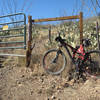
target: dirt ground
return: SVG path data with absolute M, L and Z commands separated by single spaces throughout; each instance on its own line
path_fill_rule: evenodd
M 37 42 L 36 46 L 32 53 L 32 59 L 30 68 L 26 68 L 25 65 L 24 59 L 20 58 L 21 59 L 15 59 L 12 61 L 10 61 L 6 62 L 3 68 L 0 68 L 0 100 L 100 100 L 100 79 L 92 78 L 94 77 L 89 78 L 84 82 L 82 81 L 75 83 L 72 81 L 74 80 L 68 81 L 67 77 L 62 77 L 62 75 L 57 76 L 53 76 L 46 73 L 43 69 L 40 63 L 41 63 L 40 59 L 42 59 L 43 53 L 45 50 L 46 49 L 39 44 L 42 43 L 42 44 L 46 42 L 45 39 L 41 41 L 43 42 Z M 20 61 L 20 65 L 19 63 Z
M 90 78 L 85 82 L 74 83 L 73 80 L 69 81 L 65 78 L 61 77 L 61 75 L 57 76 L 55 76 L 49 75 L 44 72 L 45 73 L 40 73 L 33 71 L 29 68 L 21 67 L 18 66 L 13 63 L 12 63 L 0 69 L 0 100 L 100 100 L 100 79 L 92 78 Z

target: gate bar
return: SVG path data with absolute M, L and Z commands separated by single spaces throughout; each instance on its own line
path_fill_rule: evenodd
M 16 23 L 20 23 L 25 22 L 23 20 L 21 21 L 17 21 L 5 23 L 0 23 L 0 25 L 12 24 Z
M 12 35 L 0 36 L 0 38 L 5 38 L 16 37 L 24 36 L 24 34 L 20 34 L 16 35 Z
M 20 47 L 0 47 L 0 50 L 7 49 L 23 49 L 27 46 L 24 46 Z
M 22 57 L 26 57 L 26 55 L 22 55 L 16 54 L 0 54 L 0 56 L 17 56 Z
M 14 44 L 19 43 L 24 43 L 24 41 L 11 41 L 9 42 L 0 42 L 0 44 L 13 44 L 16 43 Z
M 0 16 L 0 18 L 13 16 L 18 15 L 24 15 L 25 17 L 25 14 L 23 13 L 16 13 L 14 14 L 10 14 L 2 16 Z
M 25 28 L 25 25 L 24 27 L 18 28 L 13 28 L 5 30 L 0 30 L 0 32 L 10 31 L 17 30 L 21 30 Z

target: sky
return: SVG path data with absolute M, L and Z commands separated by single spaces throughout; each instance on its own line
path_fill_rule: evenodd
M 92 5 L 91 0 L 0 0 L 0 16 L 3 15 L 5 15 L 9 13 L 22 12 L 22 11 L 27 15 L 25 16 L 31 15 L 33 19 L 41 18 L 45 18 L 58 17 L 65 16 L 78 15 L 80 11 L 82 11 L 84 16 L 84 18 L 85 18 L 89 17 L 94 16 L 96 15 L 95 10 Z M 97 14 L 100 10 L 100 9 L 96 4 L 96 0 L 92 0 L 94 4 L 97 9 Z M 98 1 L 100 5 L 100 0 L 98 0 Z M 6 6 L 9 4 L 9 7 Z M 12 10 L 12 11 L 9 10 L 13 9 Z M 82 2 L 83 1 L 85 2 Z
M 79 14 L 80 11 L 82 11 L 85 18 L 88 17 L 90 17 L 96 15 L 94 8 L 91 6 L 93 6 L 91 2 L 91 0 L 33 0 L 32 4 L 33 2 L 32 6 L 29 11 L 29 14 L 33 16 L 33 18 L 43 18 L 52 17 L 67 16 L 75 15 Z M 97 0 L 93 0 L 93 2 L 97 9 L 97 12 L 99 12 L 100 8 L 96 6 L 96 2 L 95 1 Z M 100 0 L 99 0 L 99 2 L 100 4 Z M 82 2 L 83 1 L 85 2 Z

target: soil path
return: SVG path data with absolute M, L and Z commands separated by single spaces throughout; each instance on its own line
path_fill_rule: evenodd
M 68 82 L 67 79 L 63 78 L 60 76 L 54 76 L 46 74 L 40 74 L 32 72 L 29 68 L 14 66 L 16 65 L 11 65 L 13 66 L 7 66 L 3 68 L 0 69 L 0 100 L 100 100 L 100 79 L 93 79 L 91 78 L 84 83 L 74 83 L 71 81 Z

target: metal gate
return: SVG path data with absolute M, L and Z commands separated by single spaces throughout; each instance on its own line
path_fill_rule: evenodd
M 4 16 L 0 16 L 0 50 L 9 49 L 26 49 L 26 17 L 24 13 L 17 13 L 15 14 L 11 14 Z

